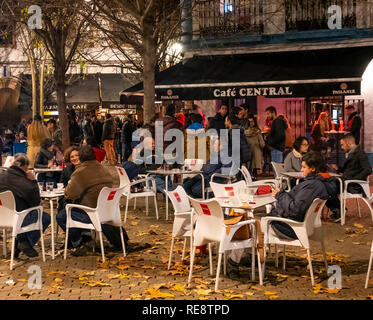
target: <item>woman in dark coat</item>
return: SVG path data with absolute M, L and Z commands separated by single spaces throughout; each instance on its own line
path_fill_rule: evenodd
M 277 216 L 301 222 L 303 222 L 307 211 L 314 199 L 319 198 L 325 200 L 335 197 L 337 193 L 337 184 L 332 178 L 326 179 L 319 175 L 320 169 L 324 166 L 324 161 L 320 153 L 311 151 L 302 158 L 302 171 L 305 178 L 289 192 L 287 192 L 278 188 L 273 189 L 273 194 L 277 200 L 276 207 L 272 209 L 269 215 L 272 216 Z M 298 239 L 293 229 L 286 223 L 274 221 L 271 224 L 274 231 L 280 236 L 287 239 Z
M 41 168 L 45 169 L 53 167 L 55 160 L 55 152 L 53 146 L 52 140 L 48 138 L 43 140 L 40 150 L 37 154 L 35 159 L 34 168 Z M 40 173 L 38 177 L 38 181 L 45 182 L 52 182 L 56 185 L 60 178 L 60 172 L 48 172 L 46 173 Z

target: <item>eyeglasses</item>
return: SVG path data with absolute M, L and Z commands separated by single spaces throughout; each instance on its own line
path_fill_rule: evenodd
M 301 144 L 301 146 L 309 146 L 309 144 L 308 143 L 305 143 Z

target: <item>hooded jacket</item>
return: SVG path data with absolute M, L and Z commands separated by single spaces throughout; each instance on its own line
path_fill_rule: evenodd
M 299 222 L 303 222 L 307 211 L 314 199 L 318 198 L 326 200 L 337 196 L 338 189 L 336 180 L 334 177 L 326 179 L 319 175 L 309 175 L 305 178 L 289 192 L 283 191 L 278 192 L 275 197 L 277 201 L 276 207 L 271 210 L 270 216 L 278 216 L 294 220 Z

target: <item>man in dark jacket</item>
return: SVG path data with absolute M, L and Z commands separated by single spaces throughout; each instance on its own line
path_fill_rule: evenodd
M 356 145 L 354 136 L 351 132 L 342 137 L 340 141 L 341 147 L 346 153 L 346 159 L 344 163 L 343 167 L 339 168 L 334 165 L 333 167 L 337 169 L 338 173 L 343 173 L 343 180 L 361 180 L 366 181 L 367 177 L 372 173 L 372 167 L 367 156 L 360 146 Z M 352 183 L 353 184 L 349 184 L 347 191 L 351 193 L 364 193 L 360 185 Z M 370 195 L 366 195 L 367 197 Z
M 0 172 L 0 193 L 10 190 L 15 198 L 16 208 L 18 212 L 40 205 L 40 191 L 35 177 L 31 171 L 28 171 L 29 161 L 27 157 L 23 154 L 16 154 L 14 160 L 13 165 L 5 171 Z M 33 247 L 40 237 L 40 232 L 36 230 L 19 234 L 16 239 L 15 254 L 16 259 L 21 251 L 22 252 L 29 257 L 36 257 L 38 254 Z M 22 225 L 23 227 L 34 223 L 37 221 L 38 214 L 36 210 L 29 213 L 25 218 Z M 46 213 L 42 212 L 42 219 L 43 230 L 44 232 L 50 223 L 50 216 Z
M 274 162 L 283 163 L 283 153 L 285 149 L 285 130 L 287 129 L 287 125 L 285 121 L 278 117 L 277 116 L 277 112 L 275 107 L 271 106 L 266 108 L 266 113 L 267 119 L 272 120 L 271 128 L 266 140 L 268 146 L 271 150 L 271 160 Z
M 220 130 L 226 128 L 225 125 L 225 117 L 227 116 L 228 110 L 227 106 L 223 105 L 222 105 L 216 115 L 210 121 L 209 125 L 209 129 L 216 129 L 219 135 Z
M 346 127 L 345 130 L 348 131 L 354 135 L 356 145 L 359 145 L 360 139 L 360 131 L 362 124 L 362 122 L 360 116 L 358 116 L 358 112 L 356 111 L 355 110 L 353 105 L 347 105 L 345 109 L 348 116 L 348 122 Z
M 99 146 L 102 144 L 102 140 L 103 124 L 100 119 L 96 118 L 98 117 L 94 115 L 93 117 L 92 115 L 92 122 L 93 132 L 96 144 Z
M 165 152 L 167 147 L 171 144 L 176 141 L 176 137 L 173 137 L 172 141 L 167 141 L 166 142 L 165 137 L 168 131 L 172 129 L 182 130 L 182 125 L 179 121 L 178 122 L 174 116 L 175 112 L 176 112 L 175 105 L 171 104 L 166 106 L 164 118 L 161 120 L 161 124 L 163 121 L 163 152 Z
M 133 127 L 134 120 L 134 116 L 135 115 L 131 114 L 126 117 L 125 118 L 124 123 L 122 127 L 121 133 L 122 153 L 122 158 L 123 156 L 122 162 L 127 160 L 130 155 L 131 155 L 132 151 L 132 135 L 134 131 L 134 125 Z
M 106 114 L 106 119 L 103 126 L 102 140 L 104 144 L 104 148 L 106 153 L 107 159 L 111 165 L 116 164 L 116 157 L 114 149 L 114 141 L 116 130 L 116 125 L 114 120 L 111 115 L 110 113 Z
M 204 186 L 205 188 L 209 187 L 209 183 L 213 174 L 216 173 L 224 173 L 223 168 L 229 170 L 233 164 L 227 160 L 223 161 L 222 156 L 231 156 L 230 152 L 226 150 L 224 152 L 223 148 L 228 148 L 228 146 L 223 146 L 218 138 L 216 138 L 213 143 L 213 149 L 210 154 L 210 158 L 206 164 L 204 164 L 201 170 L 204 178 Z M 202 198 L 203 193 L 202 186 L 202 177 L 199 175 L 197 175 L 192 178 L 188 178 L 184 180 L 183 186 L 187 194 L 195 198 Z M 217 178 L 216 181 L 214 182 L 220 182 Z M 225 181 L 221 181 L 222 183 Z

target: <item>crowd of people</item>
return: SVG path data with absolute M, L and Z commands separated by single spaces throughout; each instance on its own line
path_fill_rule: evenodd
M 136 179 L 140 174 L 170 166 L 165 156 L 171 146 L 175 146 L 173 156 L 179 150 L 183 150 L 182 159 L 203 159 L 202 172 L 205 188 L 209 187 L 209 183 L 214 173 L 231 173 L 233 167 L 248 166 L 254 180 L 263 168 L 265 157 L 269 156 L 271 161 L 283 163 L 286 171 L 303 172 L 305 179 L 297 185 L 291 180 L 292 191 L 286 192 L 281 188 L 272 190 L 278 204 L 271 214 L 290 218 L 301 221 L 309 205 L 315 197 L 328 199 L 327 205 L 333 212 L 333 217 L 337 222 L 340 217 L 339 189 L 335 178 L 328 176 L 327 172 L 333 169 L 342 174 L 344 179 L 365 180 L 372 171 L 368 158 L 358 143 L 360 137 L 354 130 L 356 114 L 352 113 L 347 127 L 350 132 L 341 138 L 341 146 L 347 155 L 343 167 L 332 166 L 328 168 L 320 151 L 323 147 L 325 131 L 329 131 L 328 115 L 322 112 L 314 127 L 311 143 L 304 135 L 291 140 L 290 126 L 285 116 L 277 114 L 276 108 L 272 106 L 266 108 L 266 125 L 263 131 L 258 127 L 256 115 L 249 114 L 247 106 L 234 107 L 229 115 L 227 106 L 222 105 L 214 117 L 207 119 L 196 105 L 190 112 L 177 113 L 175 105 L 170 104 L 165 107 L 164 116 L 156 118 L 144 126 L 136 122 L 135 115 L 126 115 L 123 122 L 107 113 L 104 121 L 87 113 L 79 126 L 74 112 L 69 112 L 70 147 L 64 150 L 62 143 L 62 130 L 52 118 L 45 127 L 39 114 L 30 122 L 23 121 L 15 132 L 18 137 L 27 140 L 27 154 L 16 154 L 12 165 L 8 170 L 0 172 L 0 192 L 11 190 L 14 194 L 18 211 L 38 205 L 40 201 L 40 195 L 36 177 L 28 170 L 32 168 L 48 168 L 58 165 L 62 166 L 62 172 L 50 172 L 39 174 L 38 181 L 58 183 L 64 183 L 65 195 L 59 200 L 57 219 L 59 225 L 64 231 L 66 226 L 66 203 L 74 203 L 92 207 L 96 206 L 99 193 L 103 187 L 114 187 L 114 180 L 103 164 L 104 159 L 107 166 L 120 165 L 125 169 L 130 179 Z M 69 245 L 75 255 L 84 255 L 87 250 L 86 244 L 91 241 L 90 233 L 82 229 L 72 228 L 69 233 Z M 40 236 L 35 231 L 17 237 L 17 255 L 21 252 L 29 256 L 34 256 L 38 253 L 32 248 Z M 186 193 L 195 198 L 203 198 L 202 178 L 199 174 L 187 178 L 182 182 Z M 121 250 L 120 229 L 106 224 L 102 230 L 115 251 Z M 165 175 L 153 173 L 149 176 L 154 180 L 157 192 L 165 193 Z M 89 216 L 81 209 L 73 209 L 72 219 L 85 223 L 89 222 Z M 278 223 L 273 227 L 285 237 L 294 238 L 294 233 L 285 225 Z M 178 142 L 175 135 L 170 140 L 167 134 L 169 130 L 180 130 L 183 137 L 183 148 L 178 149 Z M 149 134 L 134 141 L 134 134 L 138 128 L 146 129 Z M 234 163 L 233 148 L 234 143 L 239 143 L 240 151 L 238 163 Z M 348 191 L 352 193 L 363 192 L 358 184 L 351 184 Z M 43 228 L 49 226 L 50 218 L 47 213 L 43 213 Z M 26 225 L 34 221 L 36 213 L 32 211 L 24 222 Z M 174 190 L 176 181 L 169 179 L 168 190 Z M 217 134 L 205 136 L 205 132 L 213 128 Z M 156 137 L 157 129 L 161 129 L 162 137 Z M 284 153 L 290 142 L 292 148 L 290 152 Z M 226 137 L 221 133 L 224 128 L 228 131 Z M 129 238 L 124 230 L 126 246 Z M 224 181 L 224 177 L 218 177 L 217 182 Z M 318 140 L 320 149 L 314 147 Z M 181 166 L 174 162 L 171 166 Z

